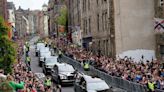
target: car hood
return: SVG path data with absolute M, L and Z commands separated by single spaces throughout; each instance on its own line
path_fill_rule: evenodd
M 97 92 L 94 90 L 89 90 L 86 92 Z
M 60 72 L 61 76 L 62 75 L 70 76 L 74 74 L 70 74 L 73 72 Z
M 54 63 L 47 63 L 44 65 L 52 66 L 58 63 L 56 62 L 52 62 Z

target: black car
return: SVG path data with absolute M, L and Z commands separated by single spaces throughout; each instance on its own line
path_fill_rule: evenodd
M 54 65 L 58 64 L 57 58 L 59 57 L 57 56 L 49 56 L 49 58 L 48 56 L 42 64 L 43 73 L 47 74 L 50 73 L 51 73 L 51 71 Z
M 70 65 L 65 63 L 58 63 L 60 64 L 56 64 L 53 68 L 51 72 L 52 79 L 56 82 L 58 82 L 60 84 L 73 84 L 75 80 L 75 68 L 74 70 L 73 66 Z
M 74 91 L 77 92 L 112 92 L 109 87 L 104 80 L 102 80 L 99 78 L 94 77 L 86 75 L 82 75 L 81 78 L 77 79 L 76 80 L 74 84 Z

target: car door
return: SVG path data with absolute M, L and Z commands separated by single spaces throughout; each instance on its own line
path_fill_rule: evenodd
M 51 74 L 53 78 L 54 81 L 57 81 L 58 79 L 58 67 L 55 65 L 52 70 L 51 72 L 53 72 Z
M 77 92 L 87 92 L 86 89 L 86 83 L 85 85 L 86 82 L 83 77 L 80 79 L 80 82 L 77 78 L 74 85 L 74 91 Z

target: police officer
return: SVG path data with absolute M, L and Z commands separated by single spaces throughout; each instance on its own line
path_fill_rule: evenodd
M 49 78 L 48 76 L 45 80 L 44 84 L 46 88 L 45 87 L 46 91 L 50 89 L 52 84 L 50 76 Z
M 27 41 L 26 44 L 25 44 L 28 52 L 30 49 L 30 45 Z
M 148 81 L 147 85 L 148 87 L 148 92 L 156 92 L 154 91 L 155 89 L 155 83 L 152 81 Z
M 61 50 L 59 50 L 59 58 L 61 58 L 62 54 Z
M 89 71 L 89 62 L 87 61 L 85 61 L 83 67 L 85 71 Z
M 46 41 L 43 43 L 45 43 L 45 47 L 49 46 L 48 45 Z
M 31 59 L 28 55 L 26 58 L 26 61 L 30 67 Z
M 56 53 L 56 45 L 54 45 L 53 48 L 54 49 L 54 53 Z
M 29 52 L 27 47 L 25 45 L 25 48 L 26 56 L 30 55 L 28 54 Z

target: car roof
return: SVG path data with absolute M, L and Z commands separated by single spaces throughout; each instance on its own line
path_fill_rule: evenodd
M 91 85 L 87 85 L 87 89 L 88 87 L 89 89 L 92 88 L 96 90 L 98 91 L 102 90 L 109 89 L 109 87 L 105 81 L 99 78 L 94 77 L 86 75 L 83 75 L 83 77 L 87 84 L 90 84 L 91 82 Z M 92 83 L 93 83 L 93 84 L 92 85 Z M 96 84 L 97 84 L 97 85 L 96 86 Z M 96 88 L 94 88 L 94 87 L 95 87 Z
M 47 47 L 43 47 L 45 48 L 41 48 L 40 51 L 40 52 L 44 52 L 49 51 L 49 48 Z
M 50 56 L 46 58 L 50 59 L 55 59 L 59 57 L 57 56 Z
M 88 83 L 93 82 L 100 82 L 105 81 L 99 78 L 94 77 L 87 75 L 83 75 L 83 78 L 87 81 L 85 82 L 90 82 Z
M 48 52 L 49 51 L 40 53 L 41 56 L 47 56 L 47 57 L 51 56 L 51 52 L 50 51 Z
M 61 67 L 73 67 L 74 68 L 72 65 L 65 63 L 60 63 L 56 66 Z
M 36 44 L 39 45 L 45 44 L 41 42 L 40 42 Z

